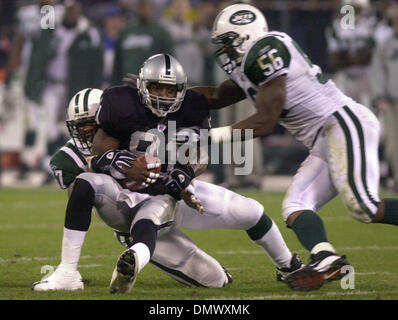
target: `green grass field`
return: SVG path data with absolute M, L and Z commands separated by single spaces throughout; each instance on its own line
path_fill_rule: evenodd
M 346 254 L 355 269 L 355 289 L 341 289 L 340 280 L 327 284 L 319 290 L 307 293 L 291 291 L 286 285 L 275 280 L 275 269 L 260 247 L 252 243 L 244 231 L 224 230 L 186 231 L 189 236 L 204 250 L 220 261 L 222 265 L 228 268 L 233 277 L 233 283 L 221 289 L 195 288 L 184 286 L 149 265 L 141 272 L 132 293 L 128 296 L 112 295 L 108 293 L 108 286 L 114 265 L 123 248 L 115 239 L 112 230 L 93 215 L 92 224 L 86 238 L 79 266 L 79 270 L 85 280 L 85 290 L 78 292 L 61 292 L 39 293 L 33 292 L 30 288 L 33 282 L 41 279 L 45 274 L 41 273 L 43 266 L 56 266 L 60 261 L 61 246 L 66 199 L 66 193 L 60 190 L 47 188 L 37 189 L 0 189 L 0 299 L 143 299 L 147 300 L 220 299 L 253 299 L 257 300 L 302 299 L 330 300 L 353 299 L 398 299 L 398 255 L 397 230 L 394 226 L 376 225 L 366 225 L 353 220 L 348 215 L 339 199 L 333 201 L 320 212 L 328 231 L 329 238 L 340 254 Z M 258 200 L 265 206 L 267 212 L 278 225 L 290 249 L 299 253 L 303 260 L 307 261 L 309 254 L 301 247 L 293 232 L 284 226 L 280 213 L 280 208 L 283 194 L 244 193 Z

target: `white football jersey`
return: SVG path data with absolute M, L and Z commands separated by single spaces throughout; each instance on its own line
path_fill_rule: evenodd
M 328 117 L 338 109 L 354 101 L 339 90 L 332 81 L 327 79 L 322 73 L 321 69 L 312 63 L 294 40 L 286 34 L 281 32 L 270 32 L 258 39 L 247 51 L 239 68 L 235 68 L 229 75 L 230 79 L 239 85 L 250 99 L 254 102 L 258 87 L 281 75 L 286 75 L 286 84 L 287 88 L 286 101 L 279 122 L 284 127 L 299 141 L 310 149 L 317 135 Z

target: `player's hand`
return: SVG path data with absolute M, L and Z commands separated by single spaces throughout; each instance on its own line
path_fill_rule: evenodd
M 188 191 L 188 189 L 185 189 L 181 191 L 181 197 L 188 206 L 198 211 L 199 211 L 200 214 L 204 214 L 204 208 L 201 202 L 192 192 Z
M 137 83 L 138 75 L 133 74 L 129 73 L 122 79 L 128 86 L 135 88 L 137 88 Z
M 122 171 L 126 178 L 136 182 L 140 184 L 145 187 L 156 182 L 159 177 L 159 173 L 151 172 L 151 170 L 161 167 L 161 163 L 143 163 L 137 159 L 136 160 L 130 161 L 129 165 L 122 165 Z
M 98 156 L 91 157 L 89 161 L 90 165 L 94 172 L 110 174 L 112 176 L 117 179 L 123 178 L 123 174 L 122 169 L 125 166 L 131 166 L 131 161 L 137 160 L 137 157 L 129 151 L 125 150 L 112 149 L 105 152 L 102 155 Z
M 176 164 L 173 169 L 169 172 L 165 178 L 164 183 L 168 190 L 169 194 L 177 200 L 181 200 L 181 192 L 189 186 L 191 181 L 194 177 L 193 169 L 189 166 L 179 165 L 181 164 Z

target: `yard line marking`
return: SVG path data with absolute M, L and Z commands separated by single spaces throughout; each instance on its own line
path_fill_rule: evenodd
M 63 231 L 63 225 L 58 223 L 43 223 L 41 224 L 7 224 L 1 225 L 0 223 L 0 230 L 3 229 L 36 229 L 58 228 Z M 107 225 L 101 222 L 93 222 L 95 223 L 91 223 L 90 228 L 95 227 L 108 227 Z
M 365 276 L 376 275 L 385 275 L 392 276 L 396 276 L 398 275 L 391 272 L 361 272 L 363 273 L 359 272 L 355 272 L 355 275 Z
M 45 201 L 47 202 L 39 201 L 24 201 L 8 202 L 4 202 L 0 204 L 0 208 L 7 207 L 27 208 L 31 208 L 33 204 L 36 207 L 51 207 L 63 205 L 66 208 L 66 204 L 65 200 L 61 200 L 57 201 L 58 200 L 54 200 L 52 201 Z
M 397 293 L 397 291 L 390 291 L 392 292 L 384 291 L 350 291 L 348 292 L 326 292 L 322 294 L 305 294 L 301 295 L 297 294 L 287 295 L 270 295 L 250 297 L 228 297 L 230 296 L 212 297 L 206 298 L 206 300 L 257 300 L 273 299 L 277 299 L 308 298 L 319 298 L 327 296 L 339 296 L 362 295 L 367 295 L 378 294 Z
M 54 256 L 52 257 L 17 257 L 9 259 L 0 258 L 0 264 L 3 263 L 28 262 L 44 261 L 53 260 L 59 260 L 60 262 L 61 257 L 59 256 Z M 116 258 L 118 257 L 117 253 L 116 255 L 85 255 L 80 257 L 80 259 L 91 259 L 110 258 Z
M 100 264 L 94 264 L 80 265 L 80 263 L 78 267 L 81 268 L 92 268 L 101 267 L 104 265 Z
M 337 250 L 349 251 L 368 250 L 398 250 L 398 246 L 358 246 L 354 247 L 345 247 L 337 248 Z M 222 254 L 226 255 L 239 254 L 262 254 L 266 253 L 262 250 L 220 250 L 218 251 L 214 251 L 214 254 Z M 308 251 L 304 250 L 300 249 L 301 250 L 293 250 L 296 252 L 302 252 L 304 253 Z

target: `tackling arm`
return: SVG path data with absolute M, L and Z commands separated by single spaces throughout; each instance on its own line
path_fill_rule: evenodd
M 206 86 L 201 86 L 191 87 L 190 89 L 197 91 L 201 93 L 206 97 L 208 104 L 209 109 L 220 109 L 238 102 L 244 100 L 246 96 L 243 90 L 236 84 L 231 80 L 226 80 L 216 87 Z
M 273 130 L 279 118 L 285 103 L 286 95 L 286 76 L 283 75 L 276 78 L 265 84 L 260 86 L 257 92 L 255 104 L 257 111 L 255 114 L 231 126 L 211 129 L 210 133 L 212 141 L 217 143 L 222 142 L 227 142 L 232 140 L 232 130 L 236 129 L 241 131 L 241 139 L 246 140 L 244 129 L 253 129 L 253 138 L 263 136 L 272 133 Z

